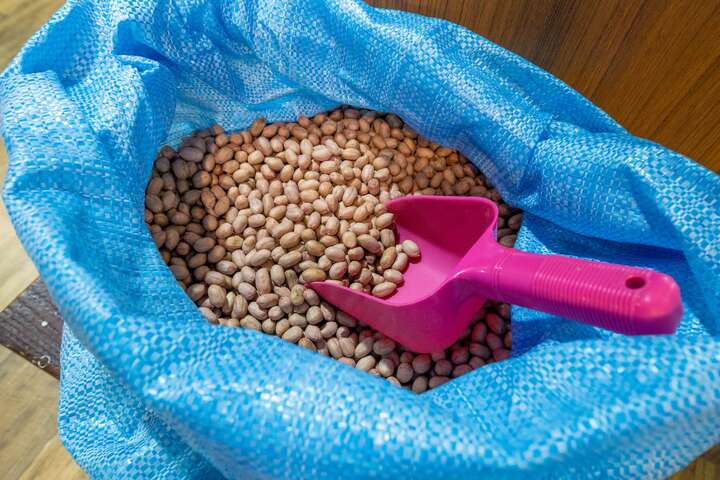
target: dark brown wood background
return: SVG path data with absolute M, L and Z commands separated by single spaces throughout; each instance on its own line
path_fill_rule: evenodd
M 368 0 L 374 6 L 398 9 L 446 19 L 464 26 L 537 64 L 565 81 L 611 115 L 631 132 L 670 147 L 720 173 L 720 0 Z

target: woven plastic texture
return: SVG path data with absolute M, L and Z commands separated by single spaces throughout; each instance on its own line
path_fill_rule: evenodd
M 351 0 L 71 0 L 29 42 L 0 78 L 3 131 L 11 162 L 3 196 L 18 233 L 65 319 L 59 428 L 63 442 L 90 475 L 97 478 L 477 478 L 653 478 L 671 474 L 720 439 L 720 179 L 693 162 L 656 144 L 631 136 L 601 111 L 554 77 L 492 43 L 454 24 L 404 13 L 376 10 Z M 312 114 L 343 103 L 396 113 L 432 140 L 462 150 L 498 187 L 506 200 L 528 212 L 517 247 L 651 267 L 670 274 L 681 284 L 686 313 L 677 335 L 663 338 L 628 338 L 538 313 L 514 309 L 512 359 L 479 369 L 421 396 L 275 338 L 250 331 L 210 326 L 179 288 L 158 253 L 143 222 L 143 193 L 158 146 L 216 121 L 229 129 L 244 128 L 260 114 L 275 122 Z

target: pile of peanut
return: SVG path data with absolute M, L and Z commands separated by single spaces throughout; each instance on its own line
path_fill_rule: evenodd
M 327 303 L 305 284 L 314 281 L 331 281 L 384 298 L 401 288 L 408 263 L 422 255 L 414 241 L 396 239 L 393 214 L 386 211 L 384 201 L 410 194 L 485 196 L 499 204 L 498 238 L 503 245 L 513 246 L 523 215 L 502 202 L 499 195 L 463 156 L 456 151 L 428 142 L 394 115 L 344 107 L 292 123 L 255 121 L 248 130 L 227 134 L 218 124 L 184 138 L 177 152 L 166 145 L 157 157 L 145 199 L 145 218 L 154 240 L 172 273 L 209 322 L 234 327 L 244 327 L 271 334 L 421 393 L 487 363 L 508 358 L 511 341 L 508 305 L 489 302 L 461 339 L 448 350 L 430 355 L 411 352 Z

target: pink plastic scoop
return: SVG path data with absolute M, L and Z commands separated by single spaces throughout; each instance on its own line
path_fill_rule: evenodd
M 497 206 L 487 199 L 475 197 L 407 196 L 386 203 L 388 210 L 394 214 L 399 240 L 412 239 L 421 249 L 421 260 L 411 263 L 404 275 L 405 282 L 391 297 L 380 299 L 358 291 L 325 282 L 314 282 L 309 285 L 328 301 L 415 352 L 438 352 L 449 346 L 461 335 L 488 298 L 543 311 L 627 335 L 669 334 L 674 332 L 683 314 L 679 287 L 671 277 L 653 270 L 552 255 L 540 255 L 507 248 L 496 242 Z

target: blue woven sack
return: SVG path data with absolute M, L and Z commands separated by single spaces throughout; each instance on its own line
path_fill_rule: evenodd
M 3 196 L 18 233 L 66 321 L 63 345 L 59 427 L 62 440 L 79 464 L 95 478 L 528 478 L 650 478 L 671 474 L 720 439 L 720 178 L 683 156 L 631 135 L 563 82 L 485 39 L 445 21 L 371 8 L 354 0 L 71 0 L 33 37 L 0 78 L 3 133 L 11 162 Z M 480 369 L 420 396 L 268 335 L 208 325 L 166 268 L 143 222 L 143 196 L 157 148 L 216 121 L 228 129 L 242 129 L 260 115 L 277 122 L 326 110 L 343 103 L 397 113 L 423 135 L 461 151 L 491 179 L 507 201 L 527 212 L 517 247 L 654 268 L 672 275 L 680 283 L 686 312 L 676 336 L 630 338 L 517 307 L 513 311 L 513 357 Z

